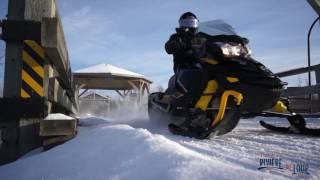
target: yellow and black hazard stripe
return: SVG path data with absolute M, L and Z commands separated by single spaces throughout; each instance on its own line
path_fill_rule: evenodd
M 44 75 L 44 63 L 45 53 L 43 47 L 42 48 L 40 44 L 35 41 L 31 40 L 25 40 L 22 55 L 23 64 L 21 74 L 22 81 L 21 90 L 21 97 L 23 98 L 38 97 L 43 97 L 44 95 L 43 85 Z

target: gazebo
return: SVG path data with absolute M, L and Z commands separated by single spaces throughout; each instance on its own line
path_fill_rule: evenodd
M 78 96 L 80 96 L 89 89 L 115 90 L 122 98 L 126 97 L 129 93 L 133 91 L 137 92 L 138 97 L 140 102 L 140 98 L 147 92 L 149 95 L 150 91 L 150 84 L 153 82 L 144 76 L 140 74 L 108 64 L 100 64 L 93 66 L 87 68 L 76 71 L 73 73 L 74 77 L 75 85 L 76 83 L 77 90 L 86 89 Z

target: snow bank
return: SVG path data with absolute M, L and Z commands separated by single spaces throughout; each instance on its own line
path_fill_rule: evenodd
M 161 135 L 154 135 L 144 129 L 135 129 L 127 125 L 113 125 L 103 127 L 99 129 L 82 134 L 77 138 L 51 150 L 28 158 L 22 159 L 17 163 L 13 163 L 0 168 L 0 179 L 28 179 L 32 180 L 39 179 L 210 179 L 219 177 L 219 179 L 239 179 L 239 173 L 242 179 L 247 179 L 254 175 L 263 177 L 261 173 L 239 167 L 234 167 L 232 163 L 228 163 L 222 162 L 212 157 L 207 156 L 186 148 L 175 142 L 168 139 Z
M 243 121 L 235 131 L 227 135 L 204 141 L 172 135 L 165 130 L 166 126 L 155 128 L 149 120 L 132 121 L 130 125 L 123 125 L 105 120 L 91 118 L 92 123 L 85 123 L 86 131 L 81 130 L 76 138 L 51 150 L 21 159 L 13 163 L 0 167 L 0 179 L 32 180 L 43 179 L 47 180 L 66 179 L 92 179 L 96 180 L 115 179 L 185 179 L 279 179 L 299 178 L 287 172 L 276 171 L 258 171 L 260 155 L 276 154 L 285 159 L 309 161 L 310 169 L 309 179 L 319 179 L 320 175 L 319 169 L 320 145 L 319 139 L 269 133 L 258 126 L 256 121 Z M 86 118 L 85 122 L 90 120 Z

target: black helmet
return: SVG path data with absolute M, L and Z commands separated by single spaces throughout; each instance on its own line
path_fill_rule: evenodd
M 179 28 L 190 28 L 197 29 L 198 27 L 199 21 L 196 16 L 197 15 L 195 15 L 191 12 L 187 12 L 183 14 L 182 14 L 179 20 Z

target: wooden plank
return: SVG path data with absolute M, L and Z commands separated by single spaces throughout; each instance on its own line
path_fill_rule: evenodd
M 44 96 L 48 98 L 49 97 L 50 87 L 49 80 L 52 76 L 53 78 L 54 71 L 52 67 L 47 58 L 45 59 L 44 70 L 44 74 L 45 72 L 44 77 L 45 77 L 43 83 L 44 92 Z M 47 114 L 50 114 L 52 110 L 52 103 L 49 101 L 47 101 L 46 104 L 47 108 L 46 111 L 47 109 Z
M 81 88 L 88 89 L 103 89 L 116 90 L 120 90 L 133 89 L 133 87 L 127 81 L 131 79 L 118 79 L 114 78 L 112 79 L 108 79 L 104 77 L 80 77 L 74 76 L 74 80 L 77 85 L 83 85 L 83 87 Z
M 78 111 L 75 104 L 67 94 L 67 92 L 63 89 L 60 87 L 57 94 L 57 100 L 58 104 L 65 108 L 66 109 L 70 112 L 74 113 L 72 114 L 77 114 Z
M 49 81 L 49 87 L 48 97 L 49 101 L 56 103 L 68 110 L 70 112 L 77 114 L 78 110 L 76 103 L 71 99 L 76 97 L 69 97 L 66 90 L 64 90 L 61 86 L 59 82 L 56 78 L 50 78 Z
M 69 135 L 75 135 L 76 133 L 77 127 L 77 123 L 76 119 L 68 120 L 46 120 L 40 121 L 40 128 L 39 135 L 42 136 L 52 136 Z
M 69 135 L 65 136 L 62 136 L 52 137 L 44 140 L 43 143 L 44 148 L 47 149 L 51 148 L 52 146 L 60 144 L 65 142 L 75 137 L 73 136 L 75 135 Z
M 71 82 L 71 76 L 72 76 L 70 64 L 68 54 L 67 48 L 60 18 L 55 17 L 57 18 L 44 18 L 42 22 L 42 32 L 41 36 L 42 42 L 42 46 L 45 48 L 46 52 L 50 59 L 52 63 L 58 72 L 62 80 L 63 86 L 67 88 L 68 89 L 72 89 Z
M 74 94 L 71 83 L 72 78 L 71 75 L 71 69 L 68 57 L 68 54 L 64 34 L 61 21 L 58 12 L 56 2 L 55 0 L 44 0 L 38 1 L 30 0 L 26 0 L 25 15 L 25 19 L 29 20 L 38 21 L 42 22 L 42 27 L 41 38 L 46 37 L 46 38 L 42 40 L 41 45 L 45 44 L 49 46 L 45 46 L 47 55 L 48 55 L 50 60 L 58 72 L 62 82 L 62 86 L 66 89 L 71 89 L 67 92 L 71 95 Z
M 7 18 L 10 20 L 22 20 L 24 19 L 25 5 L 25 1 L 23 0 L 9 0 L 8 3 L 8 11 Z
M 42 138 L 39 135 L 39 122 L 43 119 L 31 119 L 27 118 L 29 119 L 20 119 L 19 140 L 19 151 L 20 155 L 22 155 L 28 152 L 33 149 L 37 148 L 37 147 L 41 146 L 42 142 Z
M 26 20 L 32 20 L 41 22 L 43 17 L 55 17 L 56 15 L 56 4 L 55 0 L 25 0 L 26 5 L 25 8 L 25 13 L 24 15 Z

